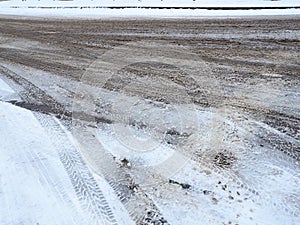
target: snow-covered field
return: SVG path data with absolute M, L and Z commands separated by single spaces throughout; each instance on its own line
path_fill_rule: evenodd
M 297 0 L 281 0 L 277 1 L 265 0 L 256 0 L 252 1 L 244 0 L 234 0 L 230 1 L 220 0 L 191 0 L 187 1 L 177 0 L 97 0 L 72 0 L 68 1 L 38 0 L 29 0 L 25 1 L 17 0 L 10 0 L 6 1 L 0 2 L 0 14 L 7 15 L 15 15 L 41 17 L 86 17 L 90 18 L 105 17 L 126 17 L 130 16 L 137 17 L 183 17 L 232 16 L 243 16 L 266 15 L 289 15 L 300 14 L 299 11 L 300 2 Z M 240 10 L 217 10 L 195 9 L 145 9 L 140 7 L 225 7 L 274 7 L 274 9 Z M 128 7 L 124 9 L 112 9 L 106 7 Z M 292 8 L 280 9 L 275 7 L 290 7 Z M 291 7 L 298 7 L 297 9 Z

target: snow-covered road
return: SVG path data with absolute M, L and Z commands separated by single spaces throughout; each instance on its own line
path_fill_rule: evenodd
M 235 224 L 298 225 L 300 214 L 300 178 L 299 59 L 299 16 L 257 19 L 249 18 L 194 20 L 184 19 L 74 20 L 0 18 L 0 225 L 29 224 L 50 225 L 137 224 L 188 225 Z

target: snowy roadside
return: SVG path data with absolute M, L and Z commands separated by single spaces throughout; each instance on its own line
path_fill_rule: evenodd
M 257 0 L 249 2 L 244 0 L 224 1 L 220 0 L 208 1 L 192 1 L 184 2 L 177 0 L 160 0 L 150 1 L 146 0 L 142 1 L 134 0 L 125 0 L 111 1 L 107 0 L 99 2 L 97 1 L 85 1 L 81 0 L 65 1 L 49 1 L 51 0 L 41 1 L 36 0 L 20 1 L 13 0 L 9 1 L 0 2 L 0 15 L 12 15 L 38 17 L 86 18 L 141 17 L 171 17 L 175 18 L 182 17 L 227 17 L 280 15 L 300 15 L 300 9 L 295 7 L 299 7 L 299 4 L 292 0 L 270 1 Z M 260 7 L 259 9 L 239 10 L 229 10 L 203 9 L 207 7 L 217 8 L 226 7 Z M 184 9 L 180 7 L 201 7 L 198 9 Z M 158 8 L 161 7 L 178 7 L 178 9 L 170 9 Z M 150 9 L 141 7 L 155 7 Z M 269 9 L 264 9 L 265 6 Z
M 17 95 L 4 81 L 0 79 L 0 152 L 0 197 L 1 201 L 0 218 L 0 224 L 59 224 L 63 225 L 80 224 L 132 224 L 125 209 L 116 197 L 111 188 L 101 177 L 97 177 L 97 182 L 77 152 L 74 140 L 57 120 L 50 116 L 32 112 L 3 101 L 13 101 L 18 100 Z M 98 211 L 94 206 L 102 206 L 102 211 Z M 88 198 L 96 194 L 98 197 Z M 100 203 L 97 199 L 102 196 Z M 56 145 L 63 141 L 62 145 Z

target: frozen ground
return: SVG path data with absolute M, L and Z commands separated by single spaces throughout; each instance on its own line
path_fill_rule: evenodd
M 297 225 L 300 218 L 300 177 L 299 158 L 300 154 L 299 31 L 299 16 L 256 19 L 251 18 L 237 19 L 178 20 L 174 19 L 81 20 L 0 18 L 0 185 L 0 224 L 77 224 L 175 224 L 236 224 Z
M 191 0 L 187 1 L 175 0 L 106 0 L 70 0 L 64 1 L 42 0 L 28 0 L 26 1 L 14 0 L 0 2 L 0 14 L 9 15 L 15 15 L 41 17 L 83 17 L 87 18 L 108 17 L 187 17 L 234 16 L 238 16 L 271 15 L 288 15 L 299 14 L 299 10 L 300 5 L 299 1 L 293 0 L 280 0 L 276 1 L 268 0 L 256 0 L 252 1 L 244 0 L 235 0 L 231 1 L 217 0 Z M 215 7 L 219 8 L 226 7 L 261 7 L 260 9 L 244 10 L 206 10 L 205 7 Z M 152 9 L 146 9 L 141 7 L 201 7 L 198 9 Z M 118 9 L 107 7 L 126 7 Z M 265 9 L 262 7 L 269 7 L 269 9 Z

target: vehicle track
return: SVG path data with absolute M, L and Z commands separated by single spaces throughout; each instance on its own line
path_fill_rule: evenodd
M 113 211 L 110 207 L 97 183 L 93 177 L 87 166 L 84 162 L 80 154 L 74 146 L 70 141 L 67 134 L 62 128 L 61 124 L 51 116 L 44 115 L 39 113 L 35 113 L 35 115 L 38 119 L 41 124 L 46 131 L 50 139 L 58 151 L 59 156 L 61 161 L 65 168 L 65 169 L 69 176 L 77 196 L 83 207 L 85 212 L 88 216 L 88 224 L 117 224 Z
M 19 93 L 24 102 L 12 102 L 13 104 L 36 112 L 35 115 L 39 120 L 41 124 L 48 133 L 57 149 L 63 148 L 59 154 L 62 162 L 71 180 L 78 197 L 83 202 L 83 206 L 89 210 L 85 211 L 90 215 L 90 224 L 95 223 L 92 221 L 99 221 L 94 224 L 116 224 L 113 213 L 96 183 L 85 164 L 79 153 L 75 148 L 70 145 L 66 147 L 66 143 L 69 143 L 65 133 L 57 121 L 51 116 L 71 120 L 71 113 L 65 113 L 64 107 L 45 92 L 28 81 L 5 67 L 1 66 L 1 73 L 11 80 L 15 89 L 24 91 Z M 163 224 L 168 224 L 153 202 L 140 190 L 133 191 L 132 186 L 132 179 L 129 174 L 125 174 L 119 166 L 112 166 L 116 164 L 112 159 L 111 155 L 104 154 L 101 165 L 109 165 L 108 169 L 104 167 L 96 173 L 100 172 L 111 186 L 134 220 L 139 224 L 147 223 L 157 221 L 163 221 Z M 111 123 L 110 121 L 96 117 L 97 122 Z M 90 115 L 83 116 L 80 111 L 80 117 L 83 121 L 90 117 Z M 139 211 L 135 211 L 137 202 L 141 202 Z M 82 144 L 88 140 L 80 140 Z
M 14 82 L 15 83 L 12 87 L 12 88 L 16 88 L 17 92 L 21 90 L 19 94 L 21 98 L 25 101 L 25 103 L 14 103 L 17 105 L 19 104 L 21 107 L 23 105 L 25 109 L 27 105 L 29 110 L 37 110 L 41 112 L 48 113 L 50 112 L 55 115 L 58 116 L 58 115 L 63 116 L 63 115 L 70 116 L 71 114 L 70 112 L 66 112 L 63 106 L 45 92 L 39 88 L 34 85 L 30 82 L 24 78 L 5 67 L 1 65 L 0 66 L 0 73 L 10 80 Z M 30 106 L 35 105 L 36 107 L 32 107 Z
M 90 223 L 94 224 L 94 221 L 98 221 L 95 224 L 116 224 L 113 214 L 103 195 L 92 176 L 89 172 L 77 150 L 71 147 L 72 151 L 65 149 L 59 153 L 61 160 L 67 171 L 73 184 L 75 190 L 79 199 L 83 201 L 83 206 L 89 210 L 85 211 L 90 215 Z M 19 94 L 25 102 L 12 102 L 18 106 L 23 107 L 32 111 L 36 111 L 35 115 L 39 120 L 41 124 L 47 132 L 55 146 L 59 149 L 59 146 L 65 146 L 69 142 L 64 131 L 62 131 L 60 125 L 50 116 L 52 115 L 60 118 L 71 119 L 70 114 L 66 113 L 62 114 L 64 110 L 61 104 L 48 95 L 43 91 L 25 79 L 5 67 L 1 67 L 1 72 L 16 83 L 26 90 Z M 132 186 L 132 178 L 124 173 L 119 167 L 113 167 L 114 161 L 109 162 L 112 156 L 106 155 L 102 158 L 102 164 L 106 165 L 110 165 L 109 168 L 101 169 L 100 173 L 105 175 L 105 178 L 114 190 L 118 197 L 128 210 L 134 220 L 139 224 L 147 224 L 156 221 L 160 221 L 164 224 L 168 224 L 153 202 L 140 190 L 133 191 Z M 136 212 L 136 204 L 140 201 L 140 210 Z M 97 122 L 109 122 L 111 121 L 101 120 L 96 118 Z M 99 219 L 103 215 L 109 218 Z M 88 115 L 82 117 L 85 120 Z M 30 95 L 33 90 L 34 95 Z M 40 101 L 40 104 L 35 103 Z M 80 140 L 84 142 L 87 140 Z
M 153 202 L 141 188 L 139 188 L 139 184 L 135 184 L 135 178 L 127 171 L 114 160 L 114 156 L 105 150 L 96 137 L 96 129 L 80 124 L 78 127 L 78 124 L 74 125 L 74 123 L 83 123 L 79 121 L 73 120 L 73 134 L 80 144 L 80 150 L 86 160 L 94 171 L 105 178 L 105 179 L 114 190 L 120 200 L 124 205 L 130 215 L 137 224 L 151 224 L 155 223 L 164 224 L 169 224 L 164 218 L 163 215 Z
M 72 74 L 73 78 L 74 79 L 78 79 L 82 73 L 82 68 L 75 67 L 57 62 L 51 62 L 44 60 L 40 60 L 27 55 L 26 52 L 22 52 L 22 50 L 18 50 L 10 49 L 0 48 L 0 58 L 14 63 L 18 63 L 18 64 L 27 66 L 56 74 L 63 76 L 67 76 L 70 78 L 72 78 L 68 75 Z

